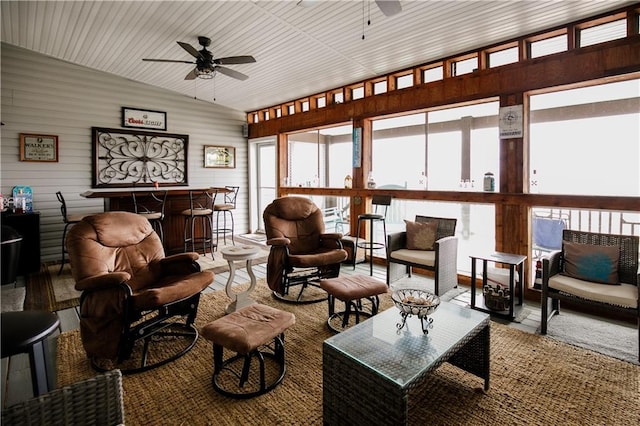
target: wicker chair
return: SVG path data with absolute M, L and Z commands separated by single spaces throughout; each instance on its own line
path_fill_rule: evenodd
M 13 405 L 2 411 L 2 424 L 26 426 L 65 425 L 121 425 L 125 423 L 123 398 L 122 377 L 120 370 L 112 370 L 42 395 Z
M 542 295 L 541 304 L 541 334 L 547 334 L 547 323 L 552 316 L 559 313 L 561 300 L 598 309 L 602 311 L 611 312 L 624 317 L 635 318 L 637 322 L 639 343 L 640 341 L 640 303 L 638 287 L 640 283 L 640 278 L 638 269 L 639 261 L 639 236 L 602 234 L 571 230 L 563 230 L 563 250 L 552 252 L 543 259 Z M 606 246 L 617 246 L 621 249 L 618 266 L 619 285 L 609 285 L 585 281 L 564 275 L 564 242 L 570 242 Z
M 407 237 L 406 232 L 393 233 L 388 235 L 387 244 L 387 281 L 388 285 L 407 275 L 411 276 L 412 266 L 435 272 L 435 294 L 441 295 L 458 286 L 457 277 L 457 249 L 458 239 L 454 236 L 457 220 L 453 218 L 442 218 L 417 215 L 414 222 L 437 222 L 436 239 L 433 251 L 413 250 L 407 249 Z

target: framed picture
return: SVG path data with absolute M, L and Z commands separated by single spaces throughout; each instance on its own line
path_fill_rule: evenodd
M 20 134 L 20 161 L 47 162 L 58 162 L 58 136 L 54 135 L 28 134 Z
M 204 146 L 204 168 L 236 168 L 235 148 L 228 146 Z
M 129 128 L 149 129 L 154 130 L 160 130 L 167 131 L 167 125 L 166 112 L 148 110 L 144 110 L 128 107 L 122 107 L 122 126 Z

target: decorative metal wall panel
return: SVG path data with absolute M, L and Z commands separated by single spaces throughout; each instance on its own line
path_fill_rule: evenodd
M 188 135 L 125 130 L 92 127 L 93 141 L 93 188 L 122 187 L 149 187 L 157 184 L 167 186 L 187 185 L 188 181 L 187 167 L 188 149 Z

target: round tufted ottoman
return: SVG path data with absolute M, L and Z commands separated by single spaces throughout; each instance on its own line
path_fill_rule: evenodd
M 215 390 L 224 395 L 236 398 L 249 398 L 263 394 L 275 388 L 283 379 L 286 371 L 284 347 L 284 330 L 296 323 L 294 314 L 261 304 L 252 304 L 207 324 L 201 330 L 201 336 L 213 342 L 213 360 L 214 368 L 212 383 Z M 223 353 L 225 348 L 236 353 L 225 359 Z M 257 364 L 252 362 L 253 359 L 257 360 Z
M 328 294 L 328 300 L 329 318 L 327 322 L 329 328 L 336 332 L 341 332 L 350 326 L 350 320 L 355 318 L 355 324 L 359 323 L 361 316 L 369 317 L 377 314 L 379 305 L 379 300 L 378 295 L 386 293 L 388 289 L 386 283 L 365 275 L 349 275 L 328 279 L 320 280 L 320 285 Z M 335 312 L 335 299 L 342 300 L 345 304 L 345 310 L 340 312 Z M 370 301 L 370 309 L 366 310 L 362 299 Z

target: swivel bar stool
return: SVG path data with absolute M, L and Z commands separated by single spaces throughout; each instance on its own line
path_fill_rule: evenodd
M 181 214 L 185 219 L 184 230 L 184 252 L 196 252 L 196 243 L 201 242 L 202 244 L 203 255 L 206 255 L 207 244 L 209 247 L 212 259 L 214 259 L 214 248 L 216 245 L 213 241 L 213 206 L 217 193 L 217 189 L 212 188 L 204 190 L 189 190 L 189 208 L 182 211 Z M 198 221 L 202 229 L 200 235 L 196 235 L 196 225 Z M 187 247 L 191 244 L 190 251 Z
M 132 191 L 132 196 L 134 207 L 134 212 L 139 215 L 146 218 L 151 224 L 153 228 L 159 236 L 164 245 L 163 221 L 165 216 L 165 205 L 168 191 L 164 190 L 152 190 L 148 191 Z
M 230 232 L 232 244 L 235 245 L 234 236 L 234 222 L 233 211 L 236 207 L 236 201 L 239 190 L 239 186 L 225 186 L 226 192 L 224 192 L 224 203 L 214 203 L 213 210 L 216 216 L 216 227 L 214 231 L 216 235 L 216 244 L 219 245 L 219 237 L 222 233 L 225 246 L 226 244 L 226 236 Z M 227 215 L 230 215 L 231 224 L 229 228 L 227 224 Z M 220 228 L 220 217 L 221 213 L 223 217 L 223 224 Z
M 356 248 L 363 248 L 365 252 L 369 251 L 370 275 L 373 275 L 373 250 L 382 249 L 386 247 L 386 216 L 387 210 L 392 200 L 392 196 L 382 195 L 376 195 L 372 197 L 372 205 L 375 210 L 371 213 L 367 213 L 358 215 L 357 224 L 356 242 L 355 244 Z M 383 228 L 383 242 L 376 242 L 374 235 L 374 222 L 382 222 Z M 367 220 L 369 223 L 369 240 L 360 238 L 361 232 L 361 224 L 365 223 L 365 231 Z M 353 267 L 355 270 L 356 262 L 356 257 L 354 254 L 353 259 Z

